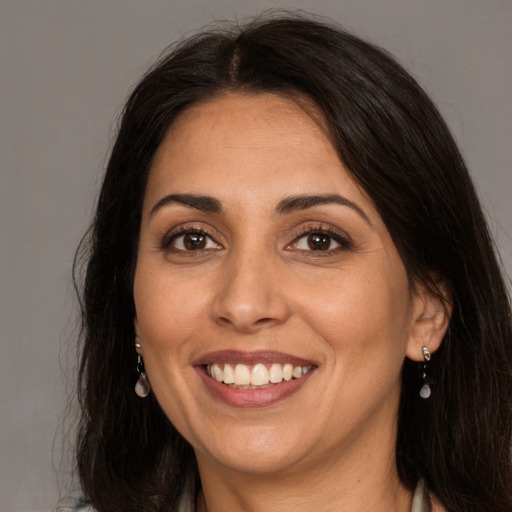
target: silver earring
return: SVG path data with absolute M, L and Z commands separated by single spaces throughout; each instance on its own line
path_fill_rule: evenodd
M 151 389 L 151 387 L 146 375 L 143 360 L 141 355 L 139 354 L 137 358 L 137 371 L 139 374 L 139 378 L 136 383 L 135 388 L 135 392 L 139 397 L 143 398 L 147 397 Z
M 421 388 L 419 393 L 420 397 L 424 399 L 428 399 L 431 395 L 431 390 L 430 386 L 426 382 L 426 378 L 427 374 L 426 373 L 427 365 L 431 358 L 431 355 L 427 347 L 423 347 L 422 352 L 423 350 L 423 355 L 424 359 L 422 371 L 423 386 Z

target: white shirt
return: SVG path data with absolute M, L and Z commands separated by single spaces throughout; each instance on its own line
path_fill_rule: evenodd
M 413 495 L 411 512 L 431 512 L 430 500 L 422 481 L 420 479 Z M 69 501 L 64 500 L 51 512 L 97 512 L 92 507 L 86 506 L 81 507 L 76 505 L 70 504 Z M 177 512 L 195 512 L 195 500 L 190 494 L 183 499 Z

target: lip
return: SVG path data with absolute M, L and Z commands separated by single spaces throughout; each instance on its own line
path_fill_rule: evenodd
M 208 391 L 217 399 L 232 407 L 245 408 L 258 408 L 270 406 L 285 400 L 300 390 L 303 386 L 315 372 L 317 365 L 305 359 L 278 352 L 270 351 L 244 352 L 225 350 L 206 354 L 195 360 L 193 364 Z M 300 378 L 282 382 L 266 388 L 258 389 L 237 389 L 212 379 L 206 372 L 206 365 L 216 363 L 214 362 L 233 364 L 240 363 L 250 365 L 261 363 L 273 363 L 284 364 L 289 363 L 295 366 L 302 366 L 313 365 L 313 369 Z
M 254 365 L 260 363 L 273 363 L 284 364 L 289 363 L 295 366 L 304 366 L 311 365 L 318 366 L 312 361 L 297 357 L 292 355 L 274 351 L 263 351 L 245 352 L 233 350 L 222 350 L 209 353 L 199 357 L 192 364 L 195 366 L 206 365 L 216 363 L 224 363 L 233 364 L 240 363 L 248 365 Z

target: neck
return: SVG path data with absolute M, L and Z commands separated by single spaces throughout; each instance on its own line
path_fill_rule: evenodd
M 213 468 L 205 461 L 199 461 L 202 485 L 202 491 L 198 498 L 197 512 L 223 512 L 227 510 L 243 510 L 247 512 L 316 512 L 361 512 L 371 510 L 395 512 L 410 512 L 412 494 L 400 482 L 396 467 L 394 446 L 387 453 L 368 450 L 363 454 L 358 451 L 356 460 L 345 453 L 342 459 L 337 453 L 330 457 L 324 457 L 316 463 L 305 464 L 299 468 L 268 474 L 258 474 L 242 473 L 223 468 Z

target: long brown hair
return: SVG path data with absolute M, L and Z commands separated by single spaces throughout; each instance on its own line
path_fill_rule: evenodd
M 404 361 L 396 457 L 400 478 L 411 490 L 420 477 L 449 512 L 512 511 L 511 433 L 512 429 L 512 332 L 510 303 L 482 211 L 463 160 L 447 128 L 435 107 L 412 77 L 385 52 L 331 24 L 291 15 L 255 20 L 247 24 L 204 32 L 174 46 L 137 85 L 126 105 L 100 193 L 93 225 L 81 248 L 87 252 L 81 299 L 83 319 L 79 395 L 82 413 L 77 449 L 78 472 L 87 499 L 101 512 L 175 511 L 183 494 L 200 486 L 193 449 L 171 425 L 153 396 L 141 401 L 134 393 L 135 374 L 133 279 L 145 185 L 155 152 L 176 116 L 190 105 L 223 91 L 238 90 L 292 94 L 298 91 L 312 99 L 325 115 L 333 142 L 346 166 L 372 199 L 393 238 L 411 278 L 435 287 L 429 276 L 436 274 L 450 284 L 454 309 L 442 347 L 433 355 L 430 367 L 433 395 L 427 402 L 418 398 L 420 383 L 415 363 Z

